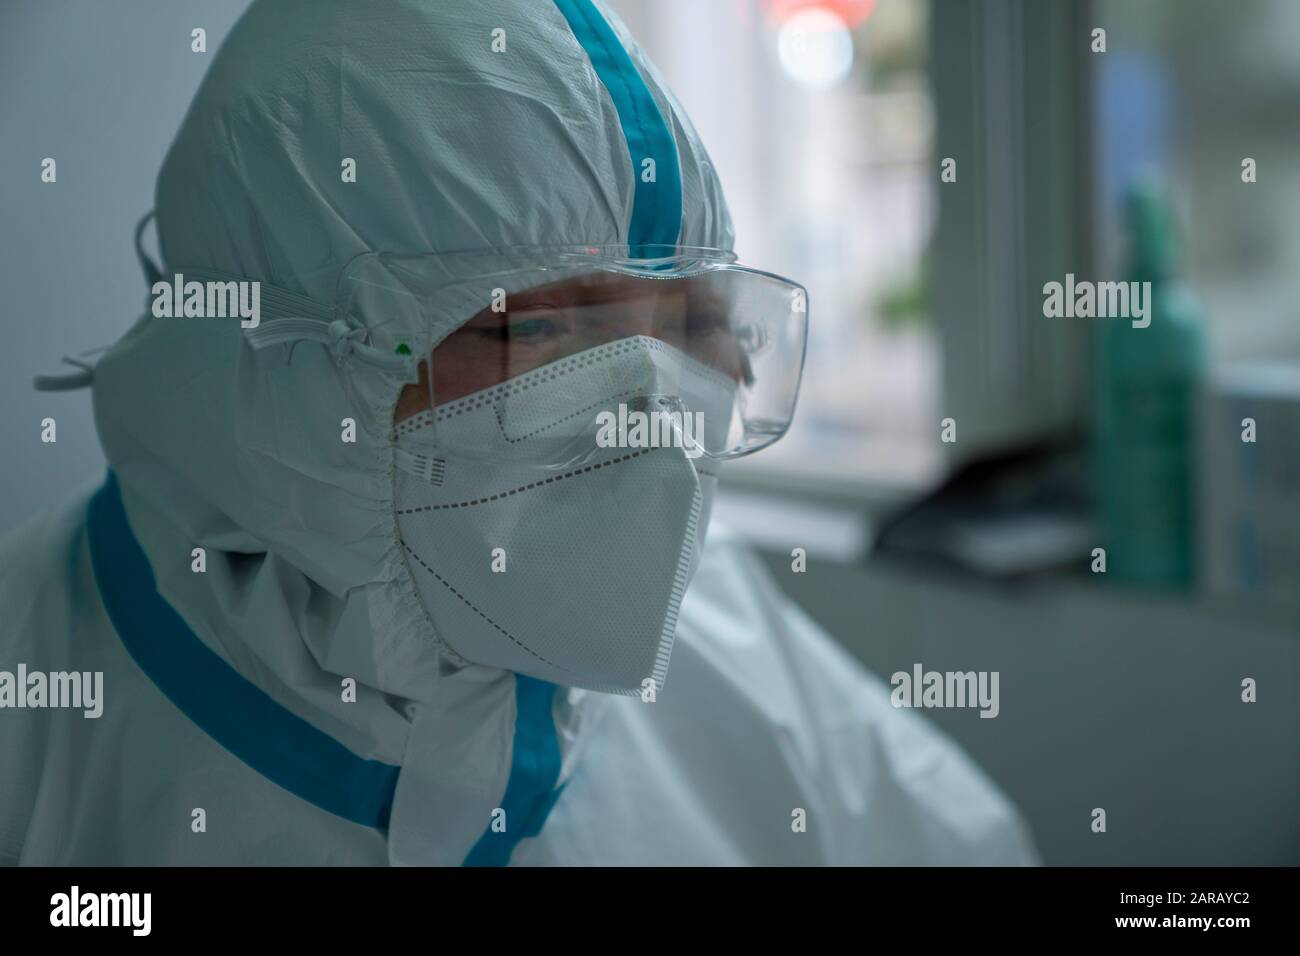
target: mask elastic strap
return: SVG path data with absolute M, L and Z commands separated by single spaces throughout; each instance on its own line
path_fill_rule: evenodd
M 312 341 L 326 345 L 338 362 L 351 355 L 376 368 L 386 371 L 403 372 L 409 369 L 410 357 L 397 354 L 390 354 L 364 342 L 368 332 L 364 326 L 353 326 L 341 318 L 330 320 L 300 316 L 286 316 L 268 321 L 253 328 L 244 330 L 245 338 L 256 351 L 279 344 Z
M 63 356 L 62 363 L 75 367 L 79 371 L 62 374 L 44 374 L 33 377 L 33 387 L 39 391 L 69 391 L 91 386 L 97 360 L 90 360 L 87 356 L 96 356 L 108 350 L 107 346 L 84 353 L 79 357 Z M 143 248 L 143 235 L 147 226 L 156 216 L 152 209 L 142 217 L 134 230 L 134 246 L 143 274 L 150 289 L 163 278 L 161 270 L 152 260 Z
M 95 362 L 82 357 L 63 356 L 62 363 L 76 367 L 80 371 L 62 374 L 38 375 L 33 378 L 33 387 L 39 391 L 68 391 L 90 386 L 93 381 Z M 100 349 L 85 355 L 101 354 L 105 349 Z
M 438 486 L 442 485 L 447 461 L 436 456 L 423 454 L 397 444 L 394 452 L 396 464 L 407 473 Z
M 155 283 L 163 279 L 163 275 L 159 266 L 153 262 L 144 249 L 143 244 L 143 233 L 149 222 L 155 218 L 155 212 L 151 209 L 140 221 L 137 225 L 134 236 L 134 246 L 140 265 L 148 286 L 152 289 Z
M 251 327 L 241 327 L 245 339 L 255 351 L 281 344 L 308 341 L 326 345 L 337 361 L 342 362 L 347 356 L 353 356 L 382 371 L 403 372 L 408 370 L 409 357 L 385 352 L 365 342 L 369 332 L 364 326 L 352 324 L 342 318 L 333 318 L 333 310 L 308 296 L 287 290 L 265 282 L 259 282 L 261 310 L 266 319 Z M 179 269 L 187 278 L 202 281 L 231 281 L 234 277 L 201 269 Z

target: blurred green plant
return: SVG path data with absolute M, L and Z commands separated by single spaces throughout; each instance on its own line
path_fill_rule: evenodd
M 930 259 L 927 254 L 912 272 L 886 286 L 875 306 L 874 313 L 880 325 L 890 330 L 928 326 L 932 318 L 932 280 Z

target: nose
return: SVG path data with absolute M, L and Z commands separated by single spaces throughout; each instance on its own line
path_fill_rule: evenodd
M 663 338 L 662 334 L 655 316 L 650 309 L 621 310 L 612 323 L 612 327 L 606 330 L 606 334 L 612 332 L 614 338 L 628 338 L 636 336 L 645 336 L 655 338 Z

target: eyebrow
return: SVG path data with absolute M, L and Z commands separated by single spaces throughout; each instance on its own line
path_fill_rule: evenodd
M 634 284 L 644 280 L 609 273 L 589 273 L 510 293 L 506 297 L 506 310 L 495 313 L 488 307 L 475 314 L 465 325 L 485 319 L 497 324 L 504 324 L 512 311 L 518 311 L 533 305 L 580 306 L 632 300 L 642 297 L 631 290 L 649 291 L 645 286 Z

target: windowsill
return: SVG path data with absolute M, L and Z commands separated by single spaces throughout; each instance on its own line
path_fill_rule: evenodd
M 819 434 L 815 440 L 803 439 L 792 433 L 761 452 L 726 465 L 722 472 L 724 484 L 747 490 L 807 500 L 871 508 L 896 503 L 935 488 L 945 473 L 945 458 L 937 442 L 933 444 L 889 437 L 839 437 Z
M 943 476 L 943 457 L 938 448 L 911 442 L 855 437 L 851 439 L 819 438 L 813 447 L 787 437 L 767 450 L 725 466 L 714 512 L 720 522 L 738 529 L 760 549 L 788 554 L 794 548 L 804 548 L 809 557 L 848 565 L 864 560 L 873 545 L 875 525 L 884 514 L 933 488 Z

